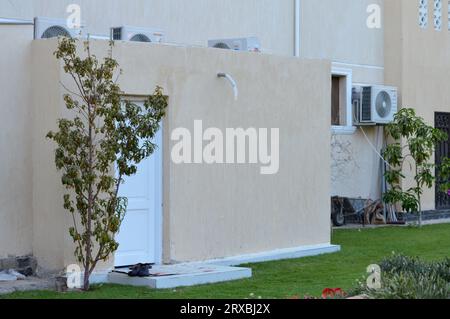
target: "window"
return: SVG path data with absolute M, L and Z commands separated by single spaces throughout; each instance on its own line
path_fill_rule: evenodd
M 345 104 L 344 106 L 345 100 L 345 77 L 341 76 L 333 75 L 332 78 L 332 85 L 331 108 L 331 125 L 337 126 L 341 126 L 345 125 Z
M 450 32 L 450 0 L 448 2 L 448 29 Z
M 419 26 L 422 28 L 426 28 L 428 24 L 428 0 L 419 0 Z
M 333 66 L 331 78 L 331 124 L 333 132 L 337 134 L 352 134 L 356 131 L 353 125 L 353 115 L 351 98 L 352 92 L 352 70 Z
M 442 0 L 434 0 L 434 26 L 435 30 L 440 31 L 441 31 L 442 25 Z

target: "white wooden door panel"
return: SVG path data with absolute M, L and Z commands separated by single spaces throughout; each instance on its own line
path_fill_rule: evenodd
M 138 173 L 134 176 L 125 179 L 125 184 L 121 185 L 120 192 L 120 196 L 128 198 L 127 212 L 118 235 L 117 240 L 119 244 L 119 248 L 115 255 L 115 266 L 124 266 L 133 265 L 139 263 L 154 263 L 159 261 L 160 245 L 161 241 L 159 236 L 161 236 L 160 223 L 162 208 L 161 192 L 162 188 L 162 134 L 160 130 L 155 139 L 155 143 L 159 146 L 153 155 L 138 166 Z

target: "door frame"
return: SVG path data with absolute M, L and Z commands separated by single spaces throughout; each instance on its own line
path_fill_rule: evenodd
M 159 149 L 156 160 L 157 160 L 159 168 L 156 173 L 156 178 L 157 190 L 155 196 L 156 205 L 155 218 L 155 262 L 158 264 L 162 264 L 163 258 L 163 222 L 164 214 L 163 205 L 164 175 L 163 171 L 164 169 L 164 128 L 163 121 L 161 121 L 159 138 L 157 142 Z
M 154 238 L 155 264 L 162 264 L 163 258 L 163 235 L 164 212 L 163 208 L 164 176 L 163 170 L 164 170 L 164 130 L 164 120 L 162 120 L 160 124 L 160 129 L 158 133 L 156 143 L 158 147 L 158 152 L 151 155 L 152 156 L 157 156 L 156 158 L 159 168 L 155 173 L 156 178 L 155 183 L 156 187 L 155 198 L 155 213 L 154 220 L 155 224 L 154 233 Z M 122 96 L 122 100 L 127 100 L 133 103 L 142 103 L 146 101 L 149 95 L 130 95 L 124 94 Z

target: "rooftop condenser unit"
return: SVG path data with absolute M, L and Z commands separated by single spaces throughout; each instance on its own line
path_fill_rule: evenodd
M 66 19 L 56 19 L 41 17 L 36 17 L 34 20 L 34 39 L 45 39 L 59 37 L 68 37 L 73 38 L 80 37 L 82 31 L 81 27 L 79 28 L 68 28 Z
M 111 28 L 111 36 L 112 40 L 117 40 L 137 42 L 160 43 L 162 42 L 164 37 L 164 33 L 162 30 L 151 28 L 143 28 L 124 26 L 119 27 L 115 27 Z
M 209 40 L 208 43 L 208 47 L 215 48 L 233 50 L 238 51 L 261 52 L 261 46 L 258 37 L 246 37 L 244 38 L 221 39 Z

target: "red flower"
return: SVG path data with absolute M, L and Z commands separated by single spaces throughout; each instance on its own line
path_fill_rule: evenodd
M 333 299 L 337 297 L 343 297 L 347 294 L 340 288 L 327 288 L 323 290 L 322 294 L 322 298 L 325 299 Z

